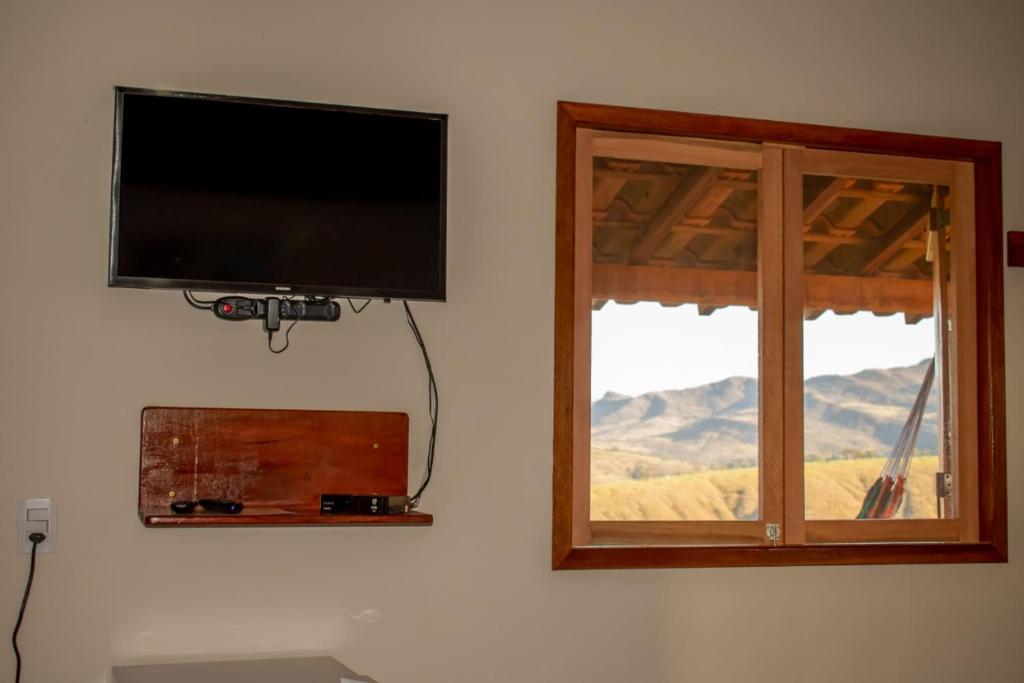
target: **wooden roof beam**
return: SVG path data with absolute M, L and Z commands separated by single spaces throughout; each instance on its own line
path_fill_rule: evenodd
M 657 181 L 663 181 L 684 175 L 683 173 L 669 172 L 638 171 L 594 167 L 594 179 L 614 178 L 625 181 L 634 180 Z M 719 178 L 715 181 L 714 186 L 727 187 L 735 190 L 750 191 L 756 191 L 760 188 L 758 182 L 750 180 Z M 871 192 L 866 190 L 861 192 Z
M 683 223 L 674 227 L 670 232 L 674 235 L 680 235 L 685 236 L 687 240 L 699 234 L 726 236 L 735 237 L 751 237 L 756 235 L 755 231 L 750 229 L 738 228 L 731 226 L 707 224 L 703 225 L 692 225 L 687 223 Z
M 927 280 L 809 274 L 804 274 L 805 307 L 849 311 L 870 311 L 877 314 L 900 313 L 927 313 L 932 308 L 932 296 L 930 284 Z
M 840 194 L 852 181 L 846 178 L 836 178 L 820 193 L 810 203 L 804 210 L 804 232 L 809 230 L 814 219 L 822 213 Z
M 594 175 L 593 199 L 592 203 L 595 211 L 606 211 L 611 203 L 628 180 L 626 177 L 602 176 Z
M 604 168 L 594 167 L 595 187 L 598 179 L 616 179 L 626 181 L 632 180 L 663 181 L 683 174 L 670 172 L 658 172 Z M 826 202 L 822 210 L 836 197 L 871 198 L 883 197 L 889 201 L 914 202 L 922 201 L 922 196 L 910 193 L 895 193 L 874 189 L 865 189 L 848 186 L 841 189 Z M 757 181 L 720 178 L 715 181 L 715 186 L 724 187 L 750 192 L 757 191 L 759 187 Z M 839 178 L 832 182 L 842 185 L 850 183 L 852 179 Z M 826 195 L 821 194 L 822 201 L 826 199 Z M 813 215 L 818 215 L 819 211 Z
M 887 201 L 912 202 L 917 203 L 928 199 L 922 196 L 908 193 L 890 192 L 884 190 L 872 189 L 861 189 L 852 187 L 839 192 L 839 197 L 870 198 L 883 198 Z
M 684 217 L 682 225 L 706 226 L 710 224 L 715 214 L 733 194 L 738 189 L 722 184 L 729 179 L 750 178 L 752 171 L 732 170 L 723 172 L 698 202 L 692 208 L 690 214 Z M 755 220 L 750 230 L 741 232 L 728 231 L 723 233 L 700 253 L 695 254 L 699 260 L 715 261 L 734 256 L 734 252 L 738 244 L 752 238 L 757 240 L 753 232 L 757 228 Z M 666 245 L 674 254 L 687 248 L 695 234 L 674 230 L 672 236 Z M 732 212 L 725 210 L 732 217 Z
M 853 271 L 866 275 L 875 273 L 902 248 L 912 238 L 918 235 L 926 229 L 928 217 L 928 206 L 923 204 L 911 208 L 896 224 L 889 228 L 877 243 L 877 247 L 871 252 L 865 255 L 862 262 L 853 266 Z
M 836 222 L 836 227 L 849 230 L 853 232 L 879 208 L 889 200 L 882 196 L 871 198 L 864 198 L 847 210 Z M 804 264 L 806 268 L 812 268 L 832 252 L 837 245 L 828 243 L 817 243 L 805 253 Z M 805 231 L 807 222 L 805 219 Z
M 592 296 L 595 300 L 608 299 L 619 301 L 658 301 L 664 304 L 688 303 L 706 306 L 757 306 L 757 276 L 755 272 L 595 263 L 593 267 L 593 283 Z M 876 313 L 909 313 L 915 315 L 930 315 L 932 311 L 932 287 L 930 281 L 890 278 L 804 274 L 805 309 L 817 310 L 868 311 Z
M 930 317 L 931 316 L 920 314 L 914 314 L 904 313 L 904 320 L 907 325 L 912 325 L 916 324 L 922 320 Z
M 721 173 L 722 168 L 711 167 L 698 174 L 686 177 L 672 193 L 648 224 L 645 231 L 633 246 L 629 260 L 634 263 L 643 263 L 647 261 L 675 225 L 679 223 L 700 199 Z

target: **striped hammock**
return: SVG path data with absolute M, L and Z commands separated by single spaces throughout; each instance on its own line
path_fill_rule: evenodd
M 868 491 L 856 519 L 891 519 L 900 508 L 903 501 L 907 477 L 929 394 L 933 383 L 935 371 L 935 359 L 933 358 L 926 371 L 924 380 L 906 421 L 894 446 L 883 467 L 881 474 Z

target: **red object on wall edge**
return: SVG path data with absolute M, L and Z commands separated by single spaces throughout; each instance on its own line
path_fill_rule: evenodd
M 1007 233 L 1007 262 L 1009 267 L 1024 267 L 1024 231 L 1011 231 Z

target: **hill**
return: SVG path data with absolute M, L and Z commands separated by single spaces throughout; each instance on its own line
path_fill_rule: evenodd
M 639 481 L 624 481 L 591 485 L 591 520 L 718 520 L 755 519 L 757 514 L 757 470 L 752 467 L 699 472 Z M 853 519 L 859 510 L 865 492 L 876 479 L 884 461 L 882 457 L 807 463 L 805 471 L 807 519 Z M 916 518 L 935 518 L 934 474 L 937 466 L 936 456 L 915 456 L 908 481 L 907 495 L 897 517 Z
M 596 484 L 626 479 L 643 479 L 696 471 L 755 466 L 757 461 L 757 381 L 751 378 L 735 377 L 690 389 L 657 391 L 634 397 L 610 392 L 591 404 L 592 475 Z M 828 375 L 811 378 L 805 382 L 805 452 L 810 460 L 842 459 L 872 454 L 887 456 L 902 427 L 923 379 L 928 359 L 910 367 L 866 370 L 849 376 Z M 936 393 L 934 388 L 929 400 L 917 444 L 919 451 L 934 452 L 937 446 Z

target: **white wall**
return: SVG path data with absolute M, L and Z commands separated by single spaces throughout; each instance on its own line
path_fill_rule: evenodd
M 23 638 L 27 682 L 105 681 L 111 664 L 252 654 L 328 653 L 385 683 L 534 680 L 551 681 L 704 681 L 1019 680 L 1024 670 L 1024 570 L 1018 558 L 1024 364 L 1016 351 L 1024 339 L 1024 271 L 1007 271 L 1008 412 L 1011 561 L 1008 565 L 550 572 L 550 533 L 555 101 L 565 99 L 987 139 L 1004 142 L 1005 226 L 1024 228 L 1024 97 L 1022 93 L 1024 6 L 1018 2 L 625 2 L 561 2 L 121 1 L 73 2 L 5 0 L 0 4 L 0 281 L 7 296 L 0 341 L 0 631 L 11 628 L 28 561 L 16 551 L 15 512 L 20 497 L 52 496 L 61 507 L 58 551 L 42 558 Z M 437 368 L 443 403 L 438 467 L 424 507 L 437 515 L 434 528 L 149 530 L 135 518 L 139 412 L 147 404 L 409 411 L 418 474 L 425 441 L 425 385 L 421 364 L 397 306 L 377 304 L 337 325 L 297 327 L 289 353 L 271 358 L 256 327 L 220 324 L 186 307 L 178 294 L 105 287 L 113 84 L 120 84 L 447 112 L 451 115 L 449 302 L 416 307 Z M 14 668 L 10 651 L 2 650 L 0 676 Z

